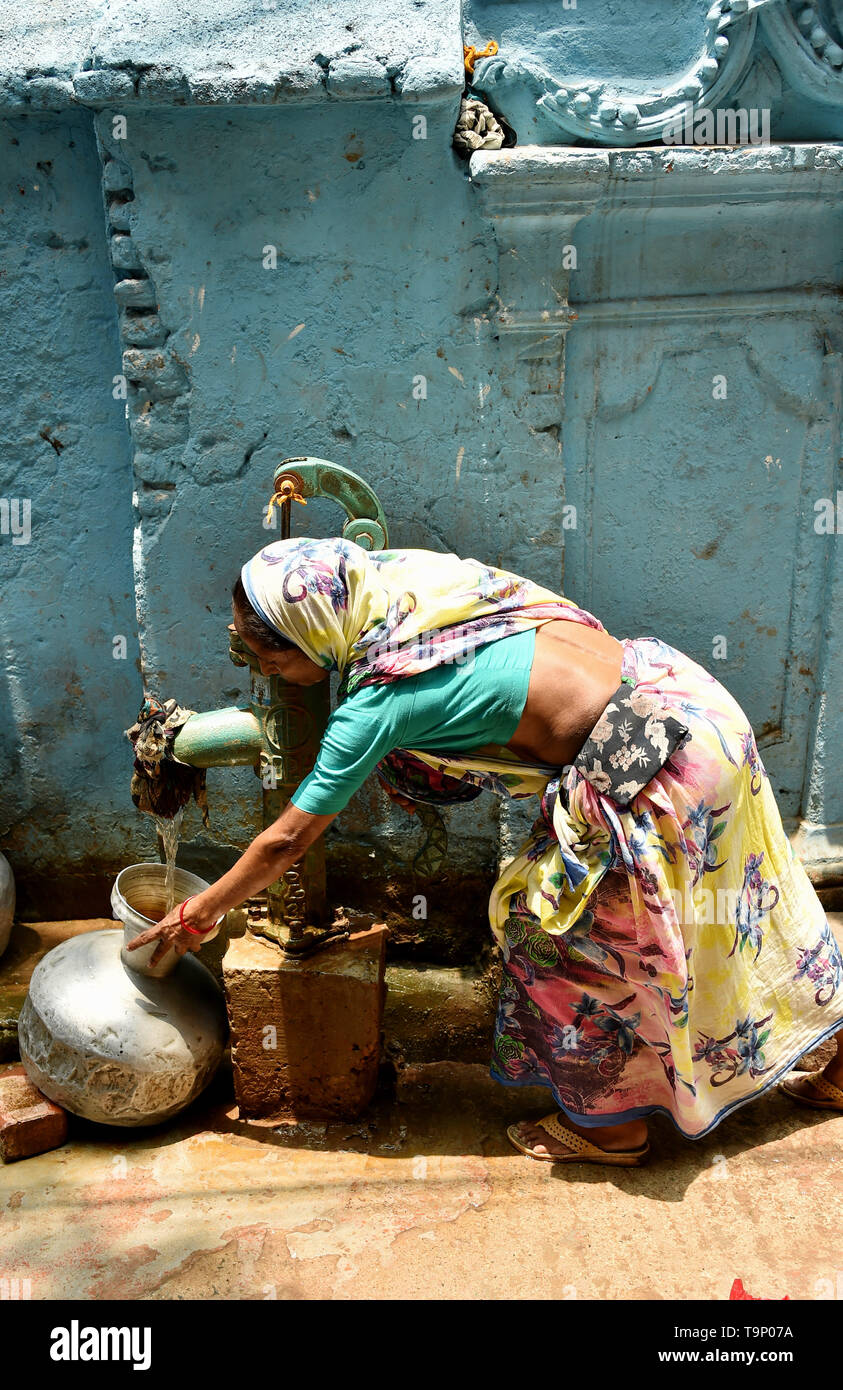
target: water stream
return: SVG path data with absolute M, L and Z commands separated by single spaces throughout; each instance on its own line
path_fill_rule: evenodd
M 184 810 L 182 806 L 171 819 L 155 816 L 157 829 L 162 841 L 164 849 L 166 866 L 165 886 L 166 902 L 166 912 L 170 913 L 175 905 L 175 877 L 176 859 Z

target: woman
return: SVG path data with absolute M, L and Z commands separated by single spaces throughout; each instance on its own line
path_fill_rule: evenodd
M 489 918 L 504 959 L 491 1074 L 506 1085 L 546 1085 L 558 1106 L 549 1117 L 507 1130 L 515 1147 L 537 1159 L 637 1166 L 647 1157 L 647 1115 L 661 1110 L 689 1137 L 701 1137 L 735 1108 L 769 1088 L 804 1054 L 843 1025 L 843 960 L 804 870 L 792 854 L 747 718 L 726 690 L 694 662 L 656 638 L 616 641 L 591 614 L 530 581 L 472 560 L 411 549 L 368 553 L 347 541 L 291 539 L 270 544 L 244 566 L 234 592 L 234 626 L 267 673 L 304 686 L 341 672 L 340 701 L 328 724 L 316 764 L 274 825 L 260 834 L 228 873 L 131 944 L 195 950 L 218 916 L 264 888 L 300 858 L 374 768 L 400 802 L 468 800 L 487 788 L 506 795 L 540 795 L 541 816 L 493 889 Z M 805 1103 L 843 1110 L 843 1032 L 834 1059 L 822 1072 L 788 1083 L 789 1094 Z

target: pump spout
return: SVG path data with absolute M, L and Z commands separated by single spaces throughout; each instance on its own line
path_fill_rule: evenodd
M 173 745 L 173 755 L 179 762 L 202 768 L 222 766 L 258 765 L 263 745 L 261 724 L 249 707 L 230 706 L 213 711 L 194 714 L 186 722 L 175 738 Z

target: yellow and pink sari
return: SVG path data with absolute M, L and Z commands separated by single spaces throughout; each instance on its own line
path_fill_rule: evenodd
M 604 717 L 592 732 L 590 769 L 530 767 L 503 749 L 478 757 L 398 749 L 378 769 L 392 786 L 424 800 L 467 800 L 484 788 L 503 794 L 540 797 L 541 812 L 524 844 L 503 870 L 491 894 L 490 923 L 503 955 L 503 978 L 494 1036 L 492 1074 L 505 1085 L 545 1085 L 566 1113 L 583 1125 L 603 1125 L 663 1111 L 687 1137 L 701 1137 L 733 1110 L 776 1083 L 804 1053 L 843 1025 L 843 959 L 807 875 L 791 849 L 746 716 L 724 687 L 689 658 L 654 637 L 624 641 L 623 678 L 633 704 L 686 731 L 658 771 L 633 796 L 635 766 L 644 761 L 642 729 L 633 719 Z M 341 696 L 370 681 L 389 683 L 445 662 L 467 659 L 475 646 L 557 618 L 602 627 L 593 616 L 545 588 L 473 560 L 412 550 L 367 553 L 347 541 L 284 541 L 268 546 L 243 568 L 244 584 L 257 611 L 314 659 L 343 673 Z M 627 795 L 616 794 L 618 767 L 626 778 Z

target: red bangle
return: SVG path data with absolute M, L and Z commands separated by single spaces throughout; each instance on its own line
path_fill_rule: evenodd
M 180 905 L 179 912 L 180 924 L 183 929 L 191 934 L 202 936 L 213 929 L 213 922 L 210 927 L 203 929 L 197 929 L 188 925 L 184 919 L 184 909 L 188 902 L 193 901 L 193 895 L 187 899 Z

